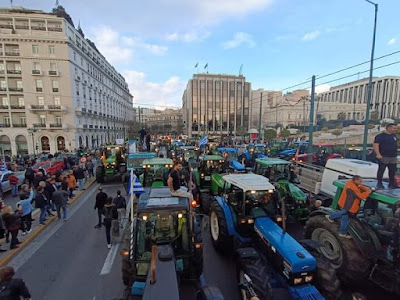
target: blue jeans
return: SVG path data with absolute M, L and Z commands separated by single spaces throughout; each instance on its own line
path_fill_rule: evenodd
M 18 196 L 18 185 L 11 185 L 11 190 L 13 198 L 14 197 Z
M 67 218 L 67 205 L 57 205 L 56 207 L 58 218 L 59 221 L 61 218 L 61 207 L 63 211 L 63 219 L 66 220 Z
M 98 218 L 98 226 L 102 227 L 100 226 L 102 226 L 102 222 L 103 208 L 97 208 Z
M 41 208 L 40 209 L 40 219 L 39 217 L 40 224 L 44 224 L 45 215 L 46 211 L 46 206 L 45 206 Z
M 78 179 L 78 185 L 80 190 L 82 190 L 84 187 L 84 180 L 86 179 Z
M 340 229 L 340 233 L 343 234 L 347 234 L 348 227 L 350 222 L 348 211 L 342 208 L 341 211 L 337 212 L 334 213 L 330 215 L 333 220 L 341 218 Z

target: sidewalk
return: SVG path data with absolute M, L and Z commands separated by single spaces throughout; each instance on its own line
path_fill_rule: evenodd
M 39 218 L 40 210 L 36 209 L 32 214 L 32 218 L 36 220 L 32 224 L 32 232 L 26 235 L 22 235 L 22 231 L 19 231 L 18 238 L 21 243 L 17 249 L 10 250 L 10 244 L 6 243 L 6 239 L 0 239 L 0 244 L 2 249 L 8 249 L 4 252 L 0 252 L 0 267 L 4 266 L 18 253 L 28 245 L 32 241 L 46 228 L 54 221 L 57 220 L 57 213 L 53 212 L 54 216 L 48 218 L 46 222 L 45 221 L 46 225 L 42 226 L 39 223 Z M 85 187 L 86 190 L 77 190 L 74 198 L 69 201 L 68 207 L 69 207 L 80 198 L 81 195 L 95 182 L 95 178 L 92 177 L 86 182 Z

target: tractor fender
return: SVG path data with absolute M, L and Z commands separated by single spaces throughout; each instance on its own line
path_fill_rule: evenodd
M 320 207 L 318 210 L 312 211 L 309 215 L 310 218 L 314 216 L 321 215 L 326 215 L 336 212 L 337 210 L 327 207 Z
M 245 238 L 243 237 L 236 231 L 231 211 L 228 205 L 222 197 L 215 197 L 215 199 L 219 205 L 222 209 L 224 213 L 228 231 L 229 236 L 232 236 L 236 238 L 240 241 L 246 243 L 244 242 L 249 242 L 252 240 L 249 238 Z

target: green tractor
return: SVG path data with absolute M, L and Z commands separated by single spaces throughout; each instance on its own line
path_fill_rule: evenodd
M 167 180 L 170 169 L 173 167 L 173 161 L 168 158 L 153 158 L 144 160 L 142 165 L 144 172 L 139 177 L 140 181 L 144 187 L 159 187 L 167 185 Z
M 196 163 L 197 159 L 199 156 L 199 147 L 193 146 L 181 146 L 182 154 L 180 158 L 185 164 L 186 165 L 192 165 Z
M 276 158 L 259 158 L 255 160 L 254 172 L 257 174 L 266 177 L 273 183 L 278 183 L 278 188 L 280 195 L 280 197 L 285 199 L 285 204 L 288 217 L 293 218 L 297 221 L 304 221 L 308 220 L 310 209 L 310 204 L 307 195 L 295 184 L 296 180 L 294 171 L 291 171 L 291 162 Z
M 126 172 L 126 165 L 124 147 L 119 145 L 110 145 L 103 148 L 100 153 L 101 155 L 101 164 L 96 169 L 95 175 L 97 183 L 103 183 L 105 178 L 111 178 L 115 176 L 113 175 L 120 174 L 122 177 Z
M 330 222 L 325 216 L 339 210 L 338 201 L 342 193 L 347 180 L 339 180 L 334 182 L 337 190 L 331 207 L 322 207 L 311 213 L 310 217 L 305 226 L 305 237 L 320 242 L 323 246 L 319 250 L 322 255 L 329 259 L 332 265 L 347 283 L 357 280 L 362 281 L 364 285 L 366 280 L 370 280 L 385 290 L 400 296 L 400 189 L 386 189 L 373 192 L 366 200 L 362 201 L 360 210 L 355 216 L 350 218 L 348 233 L 353 238 L 349 239 L 339 236 L 340 221 Z M 364 186 L 375 187 L 377 180 L 363 180 Z
M 200 194 L 200 207 L 204 213 L 208 213 L 210 205 L 213 200 L 213 195 L 217 195 L 219 191 L 223 186 L 224 183 L 222 179 L 221 173 L 223 173 L 223 169 L 225 160 L 222 156 L 216 155 L 205 155 L 200 157 L 199 156 L 198 168 L 193 169 L 193 177 L 196 184 L 199 190 Z
M 136 176 L 140 176 L 143 172 L 144 171 L 143 164 L 144 160 L 147 159 L 156 158 L 156 153 L 154 152 L 137 152 L 135 153 L 129 154 L 127 160 L 127 169 L 129 173 L 132 169 L 133 170 Z

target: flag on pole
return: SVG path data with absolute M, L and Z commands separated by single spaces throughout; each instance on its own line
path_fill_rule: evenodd
M 208 68 L 208 62 L 204 67 L 204 69 Z
M 195 63 L 197 64 L 193 67 L 197 68 L 198 67 L 198 63 Z
M 207 144 L 208 142 L 208 135 L 205 135 L 199 142 L 198 146 L 199 144 L 199 148 L 200 147 Z
M 143 187 L 140 182 L 139 178 L 133 173 L 133 170 L 131 170 L 131 173 L 129 177 L 128 194 L 130 195 L 134 194 L 139 195 L 145 193 L 145 191 Z

